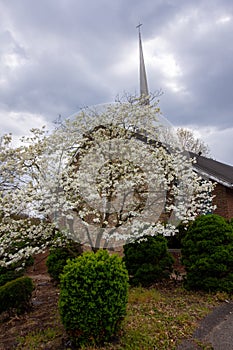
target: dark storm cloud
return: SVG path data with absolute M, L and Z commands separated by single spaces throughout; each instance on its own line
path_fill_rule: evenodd
M 113 101 L 117 94 L 121 94 L 125 91 L 132 93 L 138 92 L 138 47 L 136 26 L 141 20 L 144 25 L 142 29 L 144 52 L 148 76 L 150 91 L 163 90 L 164 94 L 161 98 L 161 108 L 164 115 L 175 125 L 193 125 L 202 128 L 211 127 L 217 130 L 233 130 L 233 100 L 232 96 L 233 74 L 233 49 L 231 44 L 233 31 L 233 1 L 221 0 L 204 1 L 200 0 L 182 0 L 176 1 L 166 0 L 98 0 L 47 0 L 33 1 L 29 0 L 13 1 L 1 0 L 0 5 L 0 116 L 10 113 L 34 116 L 35 121 L 43 119 L 53 121 L 59 113 L 64 117 L 73 113 L 83 106 Z M 7 131 L 7 118 L 1 119 L 1 128 Z M 208 141 L 213 142 L 209 133 Z

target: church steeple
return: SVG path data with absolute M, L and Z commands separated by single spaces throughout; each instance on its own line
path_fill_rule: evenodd
M 139 34 L 139 49 L 140 67 L 140 95 L 142 99 L 145 98 L 146 98 L 145 103 L 148 104 L 149 102 L 147 98 L 145 97 L 149 96 L 149 93 L 147 79 L 145 66 L 143 53 L 141 36 L 141 32 L 140 28 L 142 25 L 143 24 L 139 24 L 136 28 L 138 28 Z

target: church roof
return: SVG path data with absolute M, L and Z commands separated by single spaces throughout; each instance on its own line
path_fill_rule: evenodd
M 233 188 L 233 166 L 228 165 L 212 159 L 196 154 L 192 152 L 189 152 L 191 158 L 195 158 L 197 162 L 193 164 L 194 170 L 199 174 L 204 177 L 206 177 L 229 188 Z

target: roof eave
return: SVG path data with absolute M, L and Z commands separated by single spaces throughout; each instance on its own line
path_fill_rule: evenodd
M 222 185 L 229 188 L 233 189 L 233 185 L 232 183 L 227 181 L 228 180 L 224 180 L 219 178 L 218 177 L 208 173 L 209 172 L 206 172 L 195 166 L 194 167 L 198 174 L 209 179 Z

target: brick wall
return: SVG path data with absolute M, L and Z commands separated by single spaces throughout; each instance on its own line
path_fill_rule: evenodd
M 231 218 L 229 219 L 233 218 L 233 189 L 228 188 L 227 187 L 226 192 L 228 207 L 228 218 Z
M 214 193 L 215 197 L 213 200 L 213 204 L 217 206 L 216 211 L 215 209 L 214 213 L 222 216 L 228 219 L 233 218 L 233 190 L 224 186 L 220 184 L 217 184 L 214 190 Z

